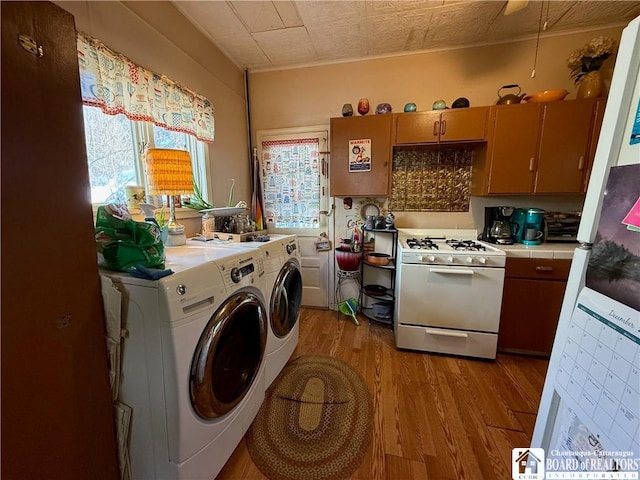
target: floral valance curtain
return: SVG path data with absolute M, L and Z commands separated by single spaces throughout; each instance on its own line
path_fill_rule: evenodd
M 132 120 L 152 122 L 166 129 L 190 134 L 203 141 L 211 143 L 214 139 L 214 108 L 208 99 L 180 85 L 166 77 L 155 73 L 135 64 L 124 56 L 111 50 L 99 41 L 78 32 L 78 53 L 82 99 L 84 104 L 99 107 L 107 114 L 123 114 Z

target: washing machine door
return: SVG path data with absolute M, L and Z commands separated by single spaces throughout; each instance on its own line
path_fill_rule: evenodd
M 204 330 L 199 341 L 192 361 L 190 379 L 190 396 L 192 405 L 197 414 L 204 419 L 215 419 L 228 413 L 242 400 L 249 390 L 259 371 L 265 353 L 267 317 L 264 305 L 260 298 L 251 292 L 239 292 L 232 296 L 214 313 Z
M 294 327 L 299 317 L 302 295 L 302 278 L 300 269 L 296 261 L 288 260 L 281 269 L 275 282 L 270 305 L 270 316 L 271 328 L 277 337 L 282 338 L 286 336 Z

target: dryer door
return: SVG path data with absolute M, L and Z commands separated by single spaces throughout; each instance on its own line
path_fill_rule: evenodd
M 224 415 L 230 411 L 242 400 L 249 390 L 259 371 L 264 356 L 266 341 L 266 311 L 262 302 L 255 294 L 248 292 L 238 292 L 227 300 L 212 316 L 204 330 L 199 341 L 192 361 L 190 379 L 190 395 L 192 406 L 199 416 L 205 419 L 213 419 Z
M 282 338 L 286 336 L 294 327 L 298 319 L 301 305 L 302 293 L 302 276 L 297 262 L 292 260 L 288 260 L 281 269 L 275 282 L 272 294 L 270 308 L 270 316 L 271 328 L 277 337 Z

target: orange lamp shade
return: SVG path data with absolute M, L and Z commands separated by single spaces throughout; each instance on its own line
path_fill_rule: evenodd
M 193 193 L 193 178 L 191 158 L 189 152 L 184 150 L 149 148 L 146 153 L 145 158 L 148 188 L 148 194 L 153 195 L 169 195 L 169 196 Z

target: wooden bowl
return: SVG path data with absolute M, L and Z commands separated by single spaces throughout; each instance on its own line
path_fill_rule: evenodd
M 372 252 L 367 254 L 364 261 L 373 265 L 381 266 L 385 266 L 389 264 L 391 260 L 391 256 L 388 254 Z
M 527 102 L 546 102 L 563 100 L 569 93 L 566 89 L 553 89 L 551 90 L 547 90 L 533 94 L 524 96 L 524 100 Z

